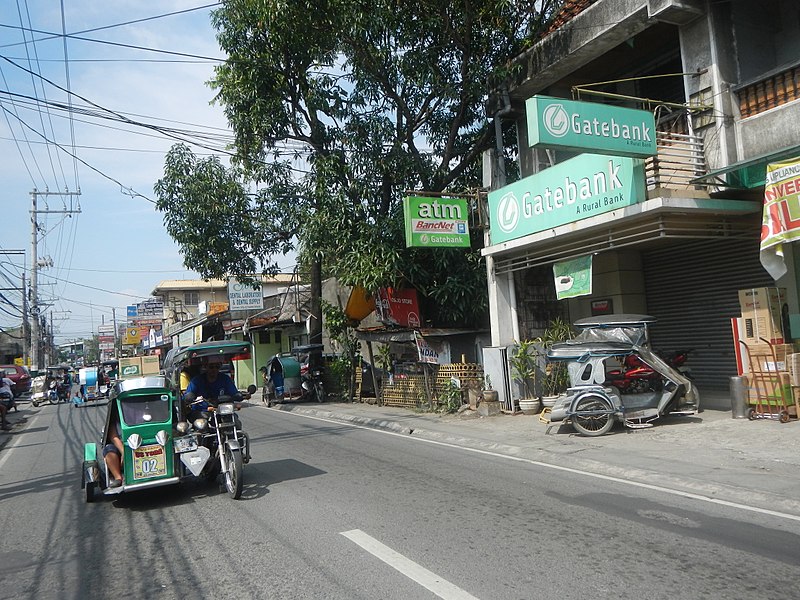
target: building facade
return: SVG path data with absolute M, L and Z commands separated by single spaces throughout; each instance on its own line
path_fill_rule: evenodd
M 492 346 L 503 346 L 538 335 L 550 319 L 558 315 L 570 320 L 611 312 L 651 314 L 658 319 L 651 332 L 652 346 L 662 350 L 692 349 L 691 361 L 700 389 L 727 391 L 730 377 L 737 374 L 731 319 L 739 317 L 738 289 L 776 285 L 787 289 L 789 313 L 798 314 L 797 249 L 789 244 L 784 256 L 789 271 L 776 282 L 762 267 L 759 257 L 766 164 L 800 157 L 800 5 L 794 0 L 712 2 L 704 0 L 568 0 L 548 32 L 514 61 L 515 76 L 493 94 L 488 111 L 494 119 L 514 120 L 518 137 L 520 174 L 528 187 L 528 202 L 503 202 L 504 192 L 522 184 L 494 180 L 496 202 L 489 207 L 490 226 L 484 251 L 489 277 Z M 652 137 L 654 153 L 644 158 L 565 145 L 538 144 L 540 131 L 531 123 L 541 97 L 641 110 L 652 114 L 655 131 L 628 131 L 629 145 L 643 145 Z M 591 256 L 592 293 L 557 302 L 552 265 Z M 602 120 L 571 114 L 560 121 L 565 132 L 604 134 Z M 584 180 L 587 199 L 592 185 L 598 185 L 600 209 L 581 202 Z M 570 204 L 570 214 L 548 221 L 547 210 Z M 609 118 L 604 135 L 612 138 L 620 123 Z M 511 217 L 525 222 L 527 228 L 510 228 Z M 549 116 L 565 117 L 552 109 Z

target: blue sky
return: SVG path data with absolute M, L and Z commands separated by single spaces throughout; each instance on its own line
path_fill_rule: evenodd
M 230 138 L 221 106 L 210 106 L 214 92 L 205 83 L 212 77 L 215 61 L 148 51 L 141 47 L 216 59 L 222 56 L 209 20 L 211 2 L 199 0 L 163 0 L 159 2 L 75 0 L 6 0 L 0 4 L 0 101 L 0 205 L 4 216 L 0 250 L 24 250 L 30 268 L 31 232 L 31 191 L 79 190 L 80 213 L 67 217 L 57 214 L 40 215 L 39 259 L 52 259 L 53 266 L 40 269 L 40 297 L 54 316 L 57 343 L 90 335 L 102 321 L 109 323 L 115 306 L 117 318 L 124 318 L 125 306 L 145 299 L 162 279 L 197 278 L 195 273 L 185 270 L 177 248 L 163 227 L 162 215 L 155 210 L 153 186 L 162 173 L 164 156 L 175 140 L 153 129 L 126 121 L 208 135 L 212 147 L 222 147 Z M 9 289 L 0 300 L 0 329 L 18 325 L 20 293 Z M 0 273 L 19 284 L 24 257 L 0 253 Z M 55 196 L 39 197 L 39 209 L 59 210 L 76 207 L 75 198 Z M 1 275 L 0 288 L 13 287 Z M 195 146 L 194 152 L 205 154 L 211 150 Z M 73 37 L 57 36 L 64 30 Z

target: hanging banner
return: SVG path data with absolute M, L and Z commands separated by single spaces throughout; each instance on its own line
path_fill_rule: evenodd
M 783 254 L 783 243 L 797 241 L 800 237 L 800 157 L 786 161 L 769 164 L 766 169 L 766 178 L 760 249 L 760 260 L 766 271 L 776 280 L 787 272 Z
M 421 326 L 420 312 L 417 294 L 415 289 L 381 288 L 378 293 L 378 298 L 376 302 L 376 309 L 378 318 L 384 325 L 404 327 L 417 328 Z
M 558 300 L 592 294 L 592 256 L 588 255 L 571 260 L 553 264 L 553 270 L 555 281 L 556 296 Z
M 434 364 L 438 364 L 439 355 L 417 331 L 414 332 L 416 345 L 418 352 L 418 361 L 422 363 Z
M 468 204 L 467 199 L 430 197 L 404 197 L 403 202 L 406 242 L 406 247 L 470 247 L 470 237 L 468 229 Z

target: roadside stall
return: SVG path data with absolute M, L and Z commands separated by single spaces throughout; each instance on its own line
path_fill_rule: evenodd
M 453 381 L 463 391 L 470 389 L 483 390 L 484 376 L 482 365 L 467 361 L 469 355 L 457 351 L 474 347 L 475 332 L 462 330 L 430 329 L 392 329 L 377 328 L 355 332 L 357 337 L 366 342 L 369 368 L 365 368 L 360 365 L 356 368 L 356 388 L 354 401 L 365 402 L 364 387 L 377 390 L 376 401 L 382 405 L 412 408 L 433 406 Z M 460 356 L 462 362 L 451 362 L 449 356 Z M 367 387 L 364 380 L 365 375 L 371 379 Z M 373 365 L 384 375 L 379 378 Z M 375 350 L 374 344 L 379 344 L 379 350 Z

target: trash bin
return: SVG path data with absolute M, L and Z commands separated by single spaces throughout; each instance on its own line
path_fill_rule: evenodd
M 734 376 L 730 378 L 730 386 L 731 406 L 732 418 L 737 419 L 743 419 L 747 417 L 748 405 L 748 394 L 745 377 L 739 376 Z

